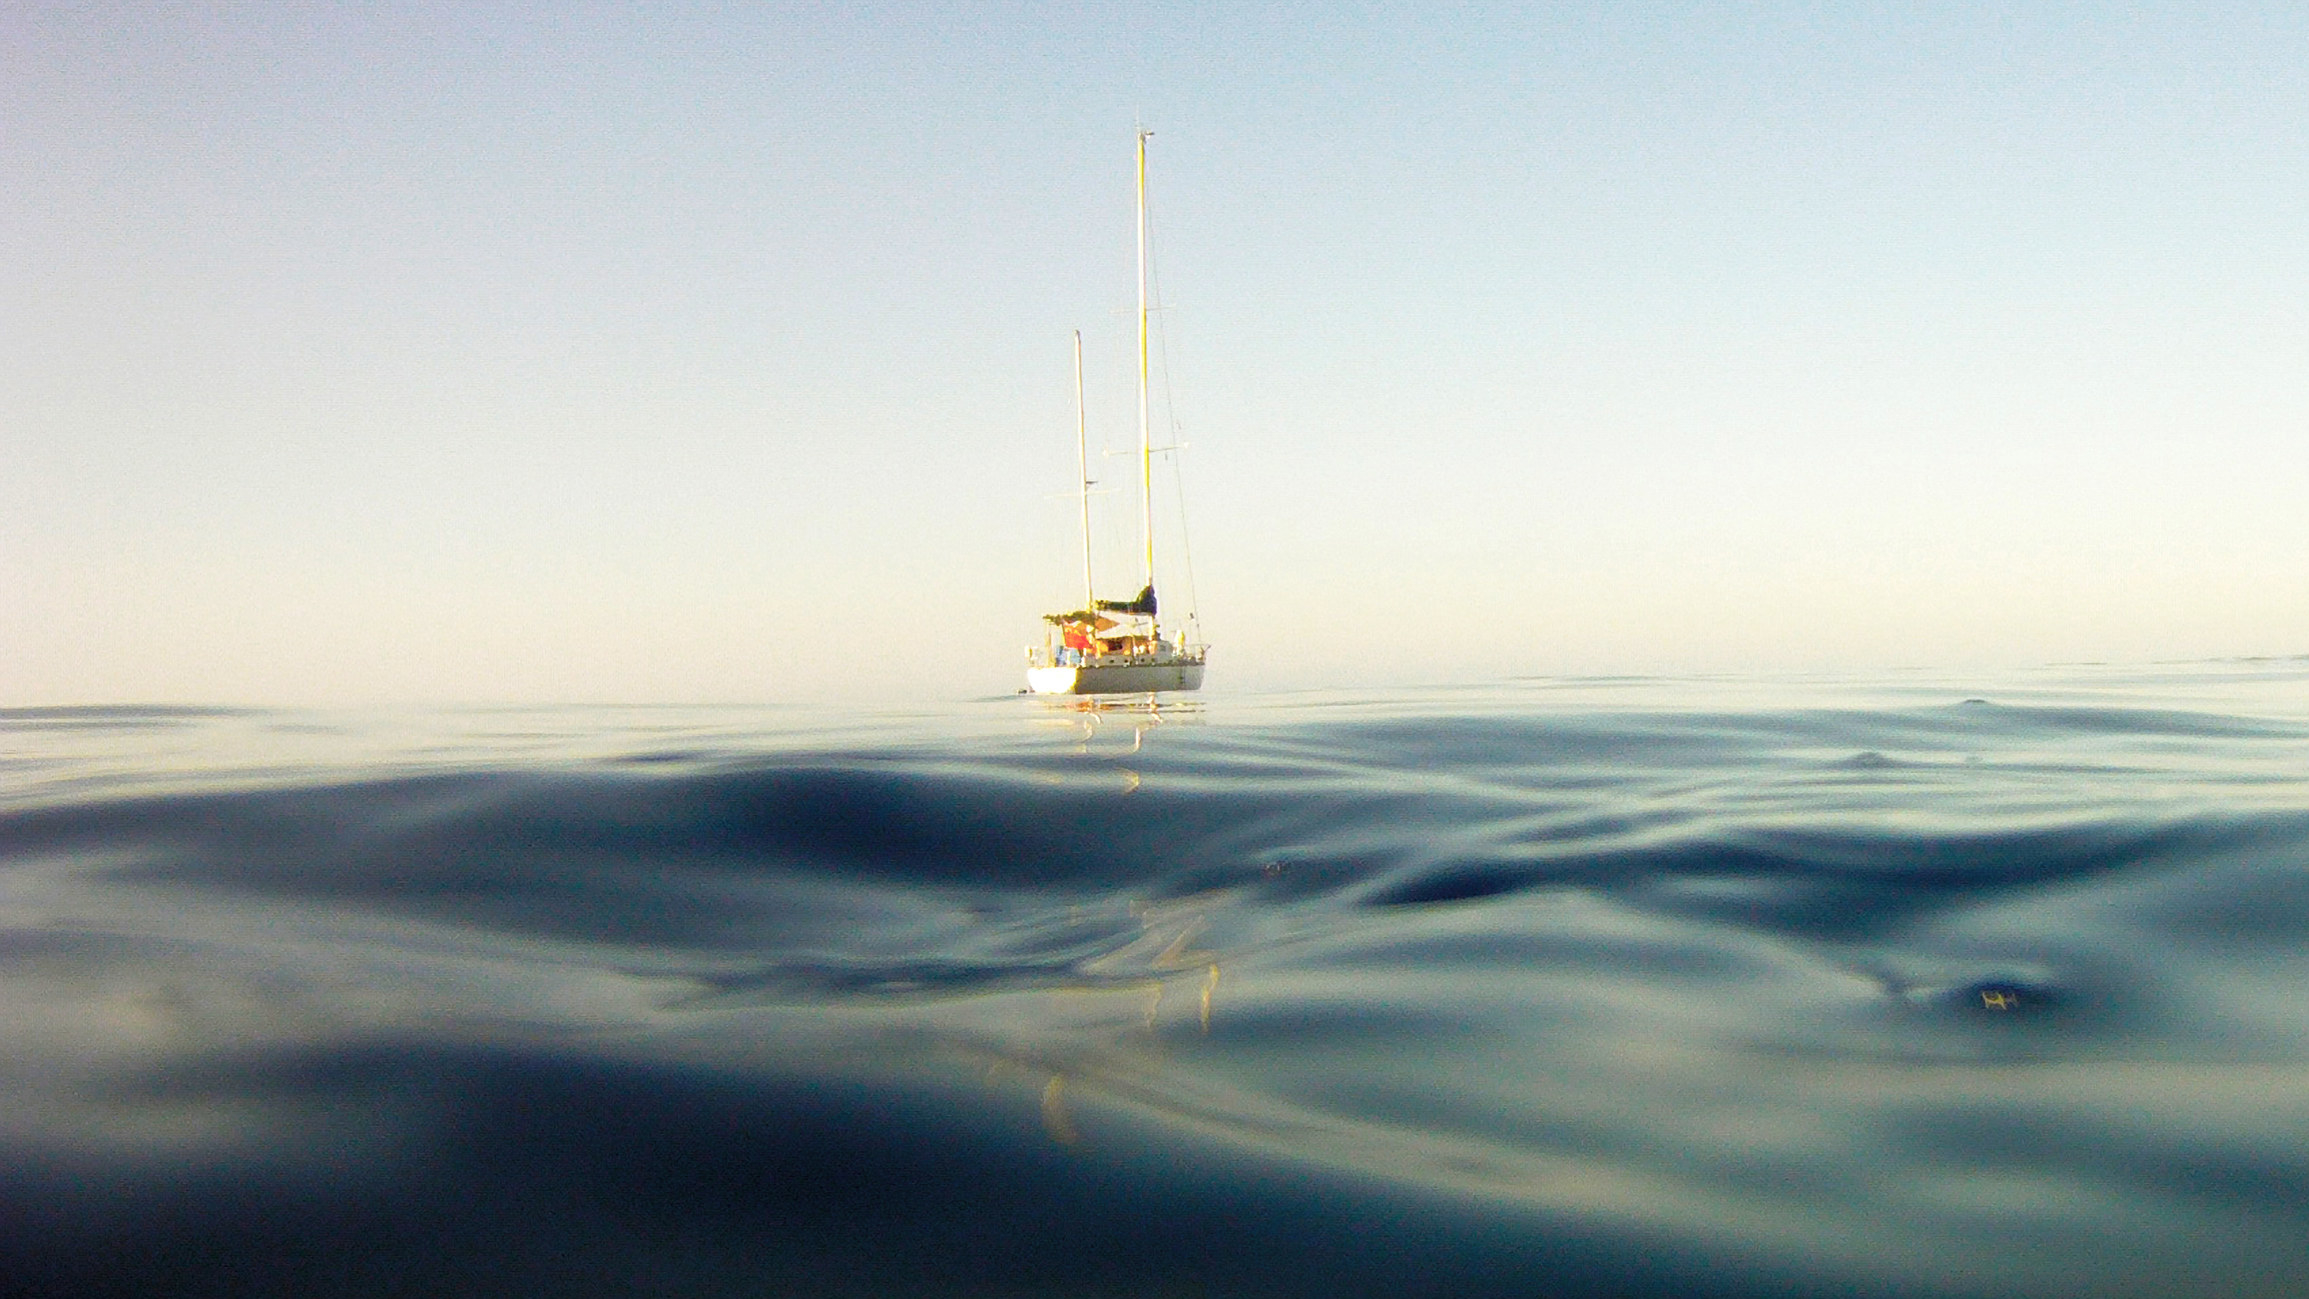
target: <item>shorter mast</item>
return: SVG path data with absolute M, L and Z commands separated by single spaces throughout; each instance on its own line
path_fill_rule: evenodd
M 1151 422 L 1149 404 L 1149 335 L 1146 179 L 1146 142 L 1153 132 L 1140 128 L 1137 133 L 1137 211 L 1136 216 L 1138 288 L 1137 330 L 1138 354 L 1138 415 L 1139 419 L 1145 588 L 1150 597 L 1154 589 L 1155 547 L 1153 531 Z M 1159 621 L 1150 613 L 1150 625 L 1159 639 Z
M 1074 363 L 1077 393 L 1078 437 L 1078 460 L 1081 483 L 1080 495 L 1085 593 L 1084 610 L 1095 611 L 1095 590 L 1092 574 L 1092 552 L 1090 510 L 1090 497 L 1092 482 L 1088 475 L 1086 406 L 1084 392 L 1083 347 L 1081 332 L 1074 331 Z

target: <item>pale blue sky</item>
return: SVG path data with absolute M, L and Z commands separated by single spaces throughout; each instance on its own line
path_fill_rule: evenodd
M 1524 673 L 1962 666 L 2309 651 L 2309 78 L 2309 12 L 2292 5 L 1551 5 L 1520 16 L 1419 6 L 63 5 L 29 2 L 0 15 L 0 702 L 759 701 L 973 695 L 1013 690 L 1037 613 L 1074 595 L 1070 330 L 1090 346 L 1094 438 L 1129 440 L 1130 132 L 1150 125 L 1160 261 L 1212 687 L 1394 683 Z

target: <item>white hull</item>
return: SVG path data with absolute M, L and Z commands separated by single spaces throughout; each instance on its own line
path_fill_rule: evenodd
M 1027 672 L 1029 687 L 1035 693 L 1044 695 L 1138 693 L 1198 690 L 1203 682 L 1204 664 L 1199 661 L 1176 661 L 1033 667 Z

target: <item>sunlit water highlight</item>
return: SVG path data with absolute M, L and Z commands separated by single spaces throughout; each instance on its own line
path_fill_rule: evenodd
M 765 710 L 485 710 L 398 715 L 116 708 L 0 712 L 0 1291 L 55 1294 L 1850 1295 L 2299 1295 L 2309 1266 L 2309 663 L 2293 661 L 1854 681 L 1543 680 L 1394 694 L 1227 697 L 1094 711 L 1011 697 L 866 717 Z

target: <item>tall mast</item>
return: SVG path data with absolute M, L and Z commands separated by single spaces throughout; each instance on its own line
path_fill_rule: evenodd
M 1091 532 L 1089 501 L 1092 483 L 1088 475 L 1086 416 L 1083 371 L 1083 347 L 1081 332 L 1074 331 L 1074 362 L 1077 393 L 1078 433 L 1078 457 L 1081 486 L 1080 498 L 1085 589 L 1085 601 L 1082 607 L 1087 611 L 1095 610 L 1095 590 L 1092 578 Z
M 1147 286 L 1146 140 L 1153 132 L 1140 128 L 1137 133 L 1137 250 L 1138 272 L 1138 403 L 1142 480 L 1142 535 L 1144 543 L 1145 585 L 1150 592 L 1154 584 L 1154 541 L 1152 529 L 1151 470 L 1151 427 L 1149 409 L 1149 366 Z

